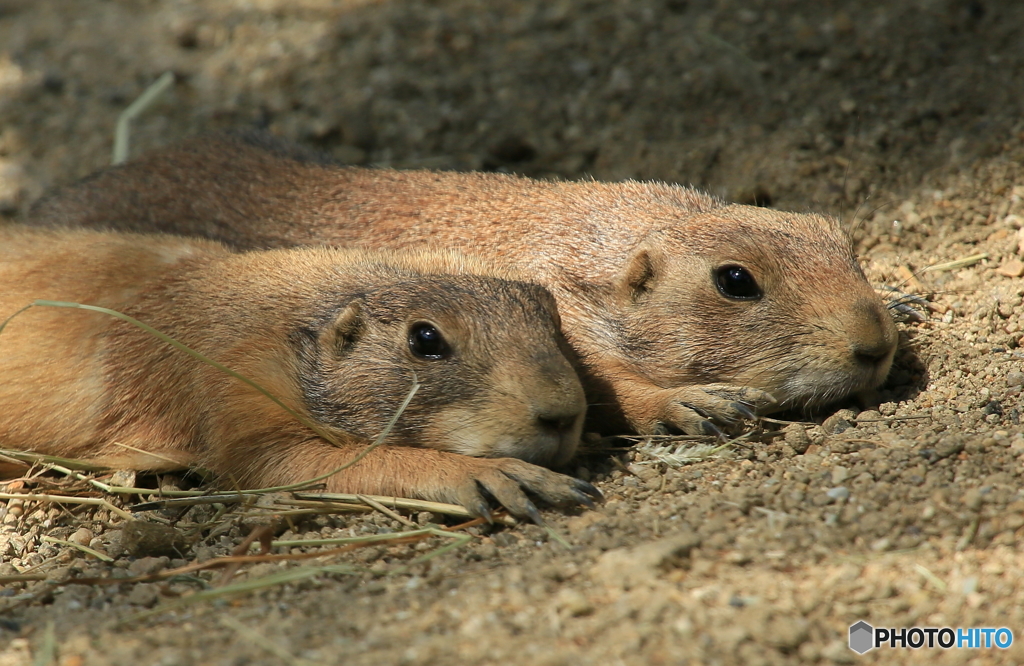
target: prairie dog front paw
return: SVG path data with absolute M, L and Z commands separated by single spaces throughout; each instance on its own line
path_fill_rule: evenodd
M 645 425 L 642 434 L 652 434 L 675 429 L 689 435 L 705 434 L 719 435 L 741 421 L 752 419 L 760 412 L 776 402 L 773 396 L 764 390 L 725 384 L 707 384 L 659 391 L 660 408 Z

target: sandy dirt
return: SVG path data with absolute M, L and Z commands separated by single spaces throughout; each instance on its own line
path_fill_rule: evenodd
M 158 515 L 194 539 L 175 557 L 128 555 L 125 524 L 114 514 L 16 502 L 0 507 L 0 576 L 45 574 L 47 580 L 7 583 L 0 591 L 0 665 L 59 664 L 680 664 L 1024 663 L 1024 435 L 1022 431 L 1024 251 L 1024 5 L 1010 0 L 748 0 L 496 0 L 481 2 L 279 0 L 0 0 L 0 215 L 17 221 L 43 192 L 108 164 L 116 115 L 165 70 L 176 74 L 174 89 L 135 124 L 133 154 L 211 128 L 253 125 L 329 151 L 345 162 L 410 167 L 505 170 L 544 178 L 653 179 L 692 184 L 731 200 L 839 215 L 853 230 L 869 279 L 927 297 L 923 321 L 901 323 L 901 352 L 889 381 L 877 394 L 710 459 L 691 463 L 653 448 L 582 459 L 572 471 L 592 479 L 608 497 L 596 511 L 544 514 L 568 547 L 541 527 L 473 528 L 474 542 L 399 573 L 406 562 L 448 542 L 384 546 L 324 558 L 322 564 L 357 567 L 356 574 L 328 573 L 249 594 L 130 619 L 207 585 L 209 575 L 113 586 L 54 584 L 72 577 L 126 577 L 227 554 L 252 528 L 240 519 L 204 529 L 212 508 Z M 879 627 L 1008 627 L 1016 636 L 1010 649 L 878 649 L 861 657 L 847 648 L 848 627 L 860 619 Z M 298 521 L 281 539 L 397 532 L 402 524 L 375 513 L 368 517 L 324 516 Z M 301 566 L 294 562 L 243 567 L 236 580 L 254 579 Z M 42 537 L 86 543 L 115 559 L 110 565 Z M 24 489 L 46 490 L 54 479 Z

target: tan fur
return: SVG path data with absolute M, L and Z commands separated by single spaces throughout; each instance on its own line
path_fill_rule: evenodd
M 558 327 L 554 300 L 541 286 L 473 274 L 489 270 L 479 262 L 450 253 L 373 253 L 314 248 L 236 254 L 216 242 L 158 236 L 0 227 L 0 322 L 36 299 L 80 302 L 114 309 L 135 317 L 260 384 L 293 408 L 335 435 L 341 447 L 330 444 L 251 387 L 106 314 L 37 306 L 14 318 L 0 336 L 0 446 L 91 459 L 108 464 L 153 469 L 194 464 L 210 468 L 231 484 L 252 487 L 298 482 L 335 469 L 354 457 L 383 429 L 417 378 L 422 386 L 382 447 L 353 467 L 327 480 L 328 490 L 414 497 L 461 503 L 482 514 L 487 512 L 478 484 L 520 516 L 533 512 L 523 488 L 553 502 L 584 501 L 590 486 L 531 464 L 559 465 L 574 455 L 586 403 Z M 441 331 L 451 353 L 445 358 L 422 358 L 413 353 L 409 333 L 425 323 Z
M 894 325 L 857 265 L 848 237 L 832 218 L 727 204 L 688 188 L 654 183 L 547 182 L 496 174 L 377 170 L 339 167 L 258 134 L 200 137 L 95 176 L 52 197 L 38 208 L 39 222 L 201 235 L 247 249 L 326 243 L 374 248 L 450 247 L 514 269 L 548 287 L 556 297 L 567 337 L 582 359 L 591 401 L 620 408 L 591 410 L 599 414 L 621 413 L 638 432 L 655 432 L 667 425 L 692 433 L 709 428 L 705 415 L 726 423 L 744 415 L 743 403 L 766 407 L 814 406 L 881 384 L 889 370 L 897 339 Z M 764 295 L 756 300 L 729 299 L 714 284 L 716 268 L 739 264 L 754 276 Z

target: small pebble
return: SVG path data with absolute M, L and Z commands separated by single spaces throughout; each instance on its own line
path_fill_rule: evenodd
M 822 427 L 826 434 L 834 435 L 839 434 L 855 426 L 853 422 L 855 418 L 852 411 L 848 410 L 842 410 L 830 416 L 822 423 Z
M 978 511 L 984 503 L 984 498 L 982 492 L 978 489 L 971 489 L 964 493 L 961 499 L 961 503 L 965 505 L 970 511 Z
M 559 608 L 572 617 L 578 617 L 591 614 L 594 610 L 594 606 L 584 594 L 576 590 L 569 588 L 565 588 L 558 595 L 558 604 Z
M 110 480 L 110 485 L 120 487 L 130 488 L 136 486 L 136 479 L 137 475 L 135 471 L 127 470 L 119 470 L 114 472 Z
M 850 492 L 845 486 L 837 486 L 829 489 L 825 494 L 831 499 L 839 501 L 848 499 L 850 496 Z
M 123 529 L 122 545 L 127 553 L 135 557 L 157 557 L 165 555 L 171 557 L 181 557 L 188 548 L 183 535 L 172 527 L 161 524 L 139 520 L 132 520 L 125 523 Z
M 874 551 L 879 552 L 884 551 L 890 549 L 892 543 L 890 539 L 886 537 L 884 537 L 871 542 L 870 548 Z
M 128 571 L 131 576 L 144 576 L 156 573 L 166 568 L 169 563 L 169 558 L 165 556 L 163 557 L 144 557 L 131 562 L 128 567 Z
M 91 530 L 83 527 L 78 529 L 75 533 L 73 533 L 69 539 L 69 542 L 84 546 L 89 546 L 95 536 Z
M 155 605 L 159 599 L 159 594 L 157 586 L 153 584 L 140 583 L 135 585 L 129 594 L 127 600 L 129 604 L 149 608 Z
M 797 423 L 788 425 L 784 429 L 784 442 L 788 445 L 798 454 L 804 454 L 812 443 L 805 427 Z

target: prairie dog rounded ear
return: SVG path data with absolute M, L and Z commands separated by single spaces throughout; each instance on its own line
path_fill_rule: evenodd
M 336 354 L 341 354 L 357 340 L 365 324 L 363 314 L 363 303 L 361 299 L 356 299 L 349 303 L 324 330 L 320 337 L 321 343 L 325 349 L 329 350 Z
M 620 292 L 627 296 L 632 302 L 642 301 L 649 293 L 653 287 L 657 275 L 654 258 L 648 248 L 641 246 L 632 254 L 619 281 Z

